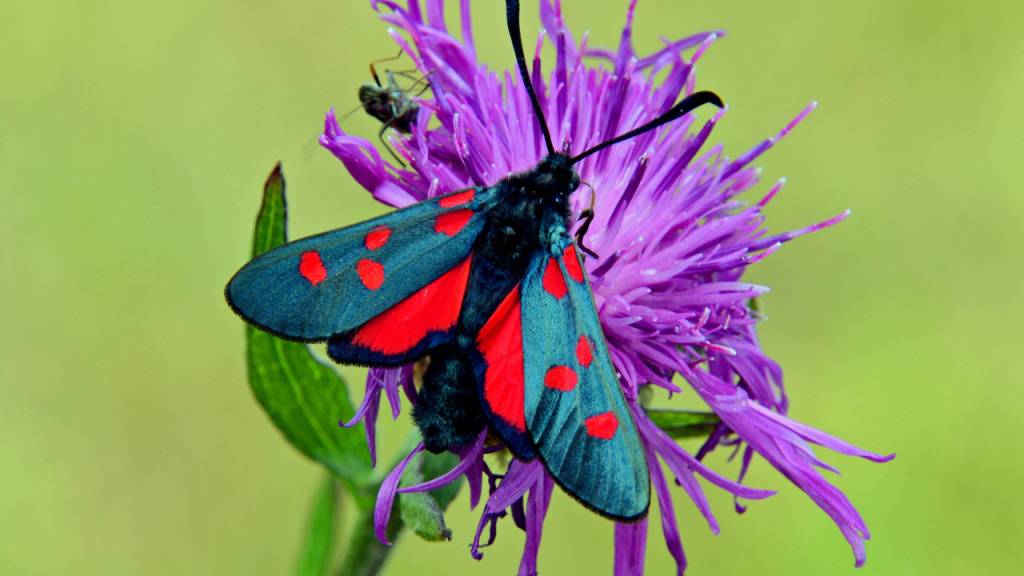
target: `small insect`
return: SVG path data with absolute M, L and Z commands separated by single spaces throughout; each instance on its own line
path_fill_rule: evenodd
M 359 89 L 358 95 L 362 108 L 365 112 L 383 123 L 377 137 L 399 163 L 404 166 L 404 163 L 391 148 L 384 138 L 385 132 L 390 128 L 402 133 L 410 133 L 419 113 L 419 103 L 414 99 L 430 87 L 426 76 L 420 77 L 407 89 L 399 86 L 396 76 L 406 76 L 408 73 L 385 70 L 387 86 L 382 85 L 375 65 L 381 62 L 399 59 L 402 54 L 401 50 L 396 57 L 376 61 L 369 66 L 375 84 L 363 84 Z M 409 95 L 422 82 L 424 86 L 413 96 Z
M 286 244 L 250 261 L 231 279 L 225 291 L 229 303 L 247 322 L 282 337 L 302 341 L 327 341 L 328 356 L 340 363 L 375 366 L 399 366 L 430 356 L 413 413 L 427 449 L 437 452 L 470 444 L 488 424 L 519 460 L 540 459 L 561 488 L 596 512 L 617 520 L 634 520 L 646 514 L 650 501 L 650 480 L 644 452 L 611 361 L 580 254 L 583 228 L 572 237 L 569 197 L 581 184 L 575 165 L 593 153 L 673 121 L 704 104 L 723 105 L 710 91 L 690 94 L 654 120 L 573 156 L 568 151 L 556 152 L 527 69 L 519 30 L 519 0 L 506 0 L 507 24 L 521 77 L 546 144 L 548 155 L 531 170 L 508 176 L 492 186 L 472 188 L 430 199 L 374 219 Z

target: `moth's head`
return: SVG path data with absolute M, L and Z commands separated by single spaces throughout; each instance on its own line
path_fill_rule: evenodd
M 547 156 L 535 169 L 536 185 L 538 192 L 546 196 L 567 196 L 576 190 L 580 184 L 580 178 L 568 156 L 562 153 L 554 153 Z

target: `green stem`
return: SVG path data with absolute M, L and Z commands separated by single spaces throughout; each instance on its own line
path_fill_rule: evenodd
M 392 546 L 385 546 L 376 538 L 374 514 L 376 495 L 385 476 L 385 470 L 392 470 L 408 452 L 414 448 L 419 440 L 418 433 L 413 433 L 408 436 L 390 465 L 384 469 L 379 469 L 369 482 L 361 486 L 350 486 L 351 492 L 359 505 L 360 513 L 353 527 L 342 563 L 336 574 L 340 576 L 374 576 L 380 572 L 390 555 L 403 531 L 404 527 L 400 519 L 399 498 L 395 499 L 387 530 L 387 538 Z
M 374 512 L 371 507 L 361 512 L 353 528 L 344 559 L 337 573 L 338 576 L 374 576 L 379 574 L 394 548 L 396 542 L 403 533 L 403 525 L 399 519 L 400 515 L 393 511 L 387 530 L 387 536 L 392 545 L 387 547 L 379 541 L 374 532 Z
M 309 517 L 304 543 L 300 554 L 296 574 L 300 576 L 322 576 L 329 573 L 335 542 L 337 520 L 342 516 L 341 501 L 338 487 L 332 474 L 327 473 L 316 493 Z

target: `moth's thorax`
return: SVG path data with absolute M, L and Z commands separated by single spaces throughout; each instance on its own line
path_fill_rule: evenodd
M 566 236 L 571 214 L 569 198 L 579 186 L 580 179 L 566 154 L 556 153 L 546 157 L 531 170 L 513 175 L 505 179 L 502 184 L 505 188 L 503 202 L 514 210 L 518 221 L 517 232 L 528 235 L 538 243 L 535 247 L 548 249 L 561 244 L 560 240 Z

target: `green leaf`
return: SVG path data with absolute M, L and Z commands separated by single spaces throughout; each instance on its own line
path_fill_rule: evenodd
M 399 510 L 402 522 L 416 534 L 427 541 L 447 541 L 451 539 L 451 531 L 447 528 L 444 517 L 444 511 L 456 496 L 463 481 L 462 476 L 443 487 L 431 492 L 403 493 L 399 495 Z M 434 454 L 422 453 L 411 462 L 402 479 L 401 486 L 411 486 L 421 483 L 426 479 L 432 479 L 444 474 L 459 463 L 459 458 L 451 453 Z
M 317 490 L 309 517 L 304 541 L 296 573 L 300 576 L 326 576 L 330 570 L 337 523 L 340 512 L 341 501 L 335 478 L 328 473 Z
M 401 494 L 399 498 L 400 514 L 403 523 L 422 539 L 433 542 L 451 540 L 452 533 L 445 523 L 443 511 L 433 497 L 427 492 Z
M 250 385 L 257 400 L 289 442 L 304 455 L 322 464 L 349 482 L 360 482 L 369 477 L 371 469 L 368 451 L 361 426 L 348 429 L 341 428 L 338 423 L 353 418 L 354 409 L 346 383 L 335 370 L 315 357 L 307 345 L 283 340 L 247 325 L 247 359 Z M 284 179 L 279 163 L 266 181 L 261 209 L 256 223 L 253 244 L 253 257 L 287 242 L 287 214 Z
M 713 412 L 703 412 L 679 410 L 657 409 L 646 409 L 647 414 L 653 423 L 673 438 L 678 439 L 706 436 L 712 432 L 720 420 Z

